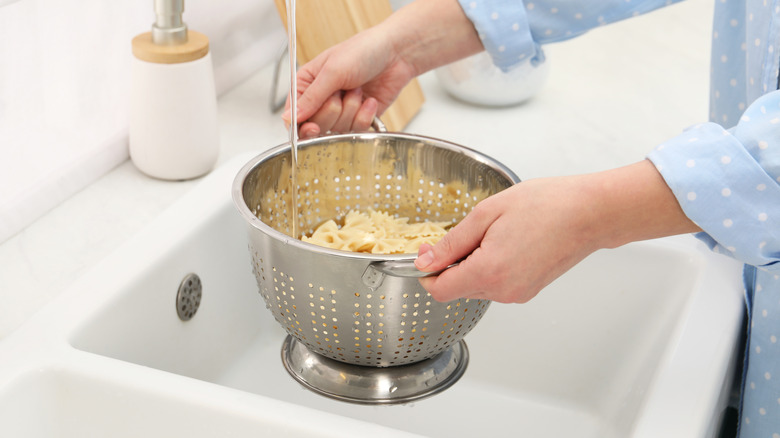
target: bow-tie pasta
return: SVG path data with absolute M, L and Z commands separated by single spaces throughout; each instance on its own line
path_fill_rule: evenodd
M 303 236 L 300 240 L 325 247 L 341 250 L 379 254 L 389 254 L 416 253 L 422 243 L 427 243 L 433 245 L 447 232 L 447 228 L 454 225 L 450 222 L 425 222 L 408 224 L 408 218 L 395 218 L 384 212 L 369 210 L 368 213 L 351 210 L 344 218 L 342 227 L 333 220 L 329 220 L 315 229 L 311 236 Z

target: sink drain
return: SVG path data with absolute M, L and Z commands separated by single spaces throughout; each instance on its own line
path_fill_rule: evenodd
M 176 308 L 179 318 L 183 321 L 187 321 L 191 319 L 197 311 L 202 297 L 202 285 L 201 280 L 198 275 L 190 272 L 182 281 L 179 286 L 176 299 Z

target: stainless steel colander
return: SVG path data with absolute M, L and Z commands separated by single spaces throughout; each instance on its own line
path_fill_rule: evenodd
M 256 157 L 241 169 L 233 183 L 233 200 L 248 226 L 249 246 L 258 287 L 267 307 L 286 331 L 313 352 L 347 364 L 382 367 L 410 364 L 435 356 L 463 338 L 478 322 L 489 305 L 489 301 L 462 299 L 446 303 L 436 302 L 420 285 L 417 278 L 423 274 L 412 265 L 416 254 L 378 255 L 333 250 L 303 242 L 291 235 L 294 220 L 300 233 L 311 233 L 321 222 L 342 217 L 351 210 L 378 210 L 416 222 L 427 220 L 458 222 L 480 201 L 520 181 L 509 169 L 479 152 L 441 140 L 406 134 L 379 132 L 328 136 L 301 142 L 298 149 L 297 192 L 297 217 L 293 217 L 291 178 L 291 148 L 287 142 Z

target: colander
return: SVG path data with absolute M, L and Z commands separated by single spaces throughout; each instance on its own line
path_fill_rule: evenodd
M 371 132 L 327 136 L 300 142 L 298 146 L 296 180 L 297 201 L 292 195 L 292 155 L 289 143 L 280 145 L 254 158 L 240 170 L 233 183 L 233 200 L 247 226 L 252 265 L 259 289 L 267 308 L 292 337 L 312 352 L 338 362 L 365 367 L 396 367 L 412 364 L 435 357 L 459 341 L 475 326 L 488 308 L 489 301 L 465 299 L 444 303 L 436 302 L 419 284 L 418 277 L 425 275 L 414 267 L 415 254 L 380 255 L 333 250 L 304 242 L 292 235 L 294 222 L 299 233 L 310 233 L 325 221 L 342 218 L 351 210 L 365 211 L 372 209 L 417 222 L 428 220 L 458 222 L 481 200 L 518 182 L 517 176 L 500 163 L 476 151 L 446 141 L 403 133 Z M 293 202 L 297 203 L 297 215 L 293 208 Z

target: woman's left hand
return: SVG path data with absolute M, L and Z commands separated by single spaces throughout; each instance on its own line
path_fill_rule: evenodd
M 459 260 L 459 264 L 434 277 L 421 278 L 421 284 L 437 301 L 449 301 L 463 297 L 522 303 L 531 299 L 550 283 L 593 252 L 602 248 L 612 248 L 634 241 L 698 231 L 698 227 L 685 216 L 671 191 L 653 165 L 647 160 L 623 168 L 586 175 L 537 179 L 520 183 L 482 201 L 435 246 L 425 245 L 420 248 L 415 264 L 421 270 L 430 272 L 440 270 Z

